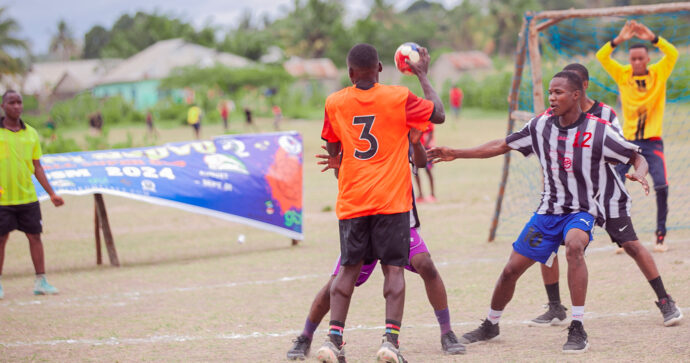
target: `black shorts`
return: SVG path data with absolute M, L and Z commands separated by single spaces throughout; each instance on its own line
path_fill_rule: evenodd
M 201 123 L 199 122 L 192 124 L 192 126 L 194 129 L 194 130 L 198 131 L 200 129 L 201 125 Z
M 610 237 L 612 242 L 618 244 L 620 248 L 626 242 L 638 240 L 638 238 L 633 227 L 632 221 L 629 216 L 625 216 L 617 218 L 608 218 L 606 221 L 606 230 Z
M 0 235 L 4 235 L 16 229 L 23 232 L 31 234 L 40 234 L 42 231 L 42 220 L 39 202 L 18 205 L 0 206 Z
M 409 262 L 410 234 L 410 224 L 409 211 L 405 213 L 372 215 L 340 220 L 339 224 L 341 253 L 341 265 L 354 265 L 362 261 L 366 264 L 378 259 L 383 264 L 397 266 L 407 266 Z

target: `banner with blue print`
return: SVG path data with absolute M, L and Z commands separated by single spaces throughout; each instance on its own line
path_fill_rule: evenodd
M 283 234 L 294 239 L 303 239 L 302 219 L 303 191 L 302 169 L 303 161 L 303 148 L 301 135 L 295 131 L 263 134 L 225 135 L 206 141 L 180 142 L 151 147 L 43 155 L 41 163 L 52 186 L 58 194 L 83 195 L 97 193 L 110 194 L 177 208 L 232 221 Z M 34 178 L 39 199 L 47 199 L 48 195 Z

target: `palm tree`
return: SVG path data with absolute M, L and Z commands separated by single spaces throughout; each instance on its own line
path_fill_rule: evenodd
M 56 54 L 59 59 L 66 61 L 77 55 L 79 51 L 71 30 L 64 20 L 60 20 L 58 24 L 57 34 L 52 37 L 49 50 L 51 53 Z
M 6 10 L 4 7 L 0 9 L 0 74 L 9 74 L 18 73 L 23 70 L 23 64 L 20 59 L 13 57 L 10 53 L 10 49 L 18 50 L 24 52 L 28 55 L 29 51 L 28 43 L 14 35 L 19 29 L 18 23 L 12 18 L 5 15 Z

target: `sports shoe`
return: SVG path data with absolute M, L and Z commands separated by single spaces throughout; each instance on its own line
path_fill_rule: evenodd
M 551 326 L 560 325 L 564 323 L 567 317 L 566 312 L 567 308 L 566 308 L 559 302 L 549 302 L 545 307 L 549 309 L 545 313 L 530 321 L 528 323 L 529 326 L 537 327 L 542 326 Z
M 44 275 L 36 278 L 34 289 L 34 294 L 37 295 L 43 295 L 56 294 L 60 291 L 58 289 L 48 283 Z
M 657 252 L 665 252 L 668 250 L 668 246 L 665 242 L 665 232 L 661 231 L 656 231 L 656 243 L 654 247 L 654 251 Z
M 657 306 L 660 310 L 663 316 L 664 320 L 664 326 L 670 326 L 674 325 L 680 321 L 683 317 L 681 310 L 675 305 L 675 301 L 669 296 L 665 298 L 661 298 L 659 302 L 655 302 Z
M 430 195 L 429 196 L 425 198 L 425 201 L 429 203 L 433 203 L 437 202 L 437 200 L 434 196 Z
M 342 346 L 339 349 L 328 337 L 324 344 L 317 352 L 316 356 L 318 362 L 323 363 L 346 363 L 345 352 Z
M 568 337 L 567 341 L 564 345 L 562 351 L 564 353 L 568 353 L 572 354 L 583 353 L 588 350 L 589 346 L 586 333 L 583 327 L 582 322 L 575 320 L 573 320 L 568 328 Z
M 495 339 L 499 337 L 499 327 L 498 323 L 493 325 L 488 319 L 485 319 L 480 326 L 476 329 L 465 334 L 460 338 L 460 342 L 464 344 L 470 344 L 483 341 L 487 341 Z
M 459 342 L 456 336 L 452 330 L 451 330 L 441 336 L 442 351 L 446 354 L 454 355 L 457 354 L 465 354 L 466 350 L 465 346 Z
M 379 363 L 406 363 L 408 362 L 404 359 L 399 350 L 399 347 L 394 344 L 388 340 L 385 334 L 380 348 L 377 352 L 376 356 Z
M 305 335 L 301 335 L 293 340 L 294 346 L 287 352 L 287 356 L 288 360 L 305 360 L 309 353 L 312 340 Z
M 417 197 L 415 200 L 416 203 L 419 204 L 427 202 L 425 201 L 427 200 L 423 197 Z

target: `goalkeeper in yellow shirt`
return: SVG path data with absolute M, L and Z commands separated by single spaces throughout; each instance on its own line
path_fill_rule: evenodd
M 656 193 L 657 211 L 657 222 L 655 251 L 660 252 L 666 251 L 667 247 L 664 241 L 666 233 L 666 221 L 668 210 L 668 179 L 663 149 L 662 128 L 666 97 L 666 83 L 673 69 L 679 54 L 676 48 L 665 39 L 657 35 L 644 25 L 633 20 L 626 22 L 617 37 L 607 43 L 597 52 L 596 57 L 618 86 L 623 110 L 623 129 L 624 137 L 640 147 L 649 167 L 649 172 L 652 177 Z M 643 44 L 635 44 L 629 47 L 629 65 L 622 65 L 610 57 L 616 46 L 634 36 L 659 48 L 664 55 L 661 60 L 648 66 L 650 60 L 647 47 Z M 618 165 L 618 171 L 622 176 L 628 171 L 629 165 Z

